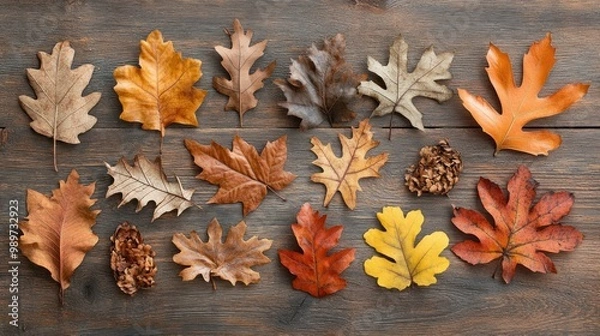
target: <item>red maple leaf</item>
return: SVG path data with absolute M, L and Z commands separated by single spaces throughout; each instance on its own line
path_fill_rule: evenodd
M 346 282 L 340 275 L 350 264 L 355 258 L 355 248 L 350 248 L 328 255 L 329 250 L 337 245 L 344 226 L 339 225 L 329 228 L 325 227 L 326 215 L 320 216 L 318 211 L 314 211 L 309 203 L 305 203 L 297 215 L 297 223 L 291 226 L 297 241 L 304 253 L 300 253 L 288 250 L 278 250 L 281 263 L 296 277 L 291 285 L 296 289 L 306 292 L 316 297 L 322 297 L 336 292 L 346 287 Z

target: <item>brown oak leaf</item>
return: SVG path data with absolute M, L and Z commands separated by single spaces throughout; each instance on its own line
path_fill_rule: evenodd
M 86 253 L 96 245 L 98 238 L 91 229 L 95 222 L 100 210 L 90 210 L 91 206 L 95 204 L 96 200 L 90 198 L 95 188 L 95 182 L 86 186 L 79 184 L 79 176 L 76 170 L 72 170 L 66 181 L 61 181 L 58 189 L 53 190 L 52 196 L 48 197 L 34 190 L 27 189 L 27 221 L 20 223 L 20 228 L 23 233 L 20 237 L 19 244 L 22 253 L 32 262 L 47 269 L 51 274 L 52 279 L 60 284 L 60 301 L 63 302 L 64 292 L 70 285 L 72 276 L 75 270 L 82 262 Z
M 125 293 L 133 296 L 140 288 L 145 289 L 155 286 L 155 276 L 158 270 L 154 260 L 156 254 L 149 244 L 145 244 L 142 235 L 135 225 L 125 222 L 117 227 L 114 234 L 110 239 L 113 244 L 111 247 L 111 253 L 110 264 L 116 281 L 119 288 Z
M 348 138 L 341 134 L 338 134 L 342 147 L 342 157 L 337 157 L 333 152 L 330 144 L 323 145 L 319 139 L 315 137 L 310 138 L 313 146 L 311 150 L 317 155 L 317 159 L 313 163 L 323 169 L 323 172 L 313 174 L 310 179 L 314 182 L 321 183 L 326 186 L 326 194 L 324 200 L 324 206 L 328 206 L 336 192 L 340 192 L 346 205 L 351 209 L 354 209 L 356 205 L 356 192 L 362 190 L 359 184 L 360 178 L 375 177 L 379 177 L 379 169 L 388 161 L 388 153 L 383 153 L 373 157 L 366 158 L 365 155 L 369 150 L 378 146 L 379 142 L 372 139 L 373 134 L 367 118 L 360 123 L 358 128 L 352 127 L 352 138 Z
M 108 170 L 108 174 L 112 176 L 114 180 L 113 184 L 109 186 L 106 194 L 106 198 L 118 193 L 122 193 L 122 200 L 118 206 L 119 207 L 135 199 L 139 200 L 136 210 L 138 212 L 151 201 L 155 202 L 156 206 L 153 214 L 152 221 L 158 218 L 164 214 L 173 210 L 177 210 L 177 216 L 190 207 L 195 205 L 191 200 L 193 194 L 195 190 L 191 189 L 184 189 L 178 177 L 175 177 L 176 182 L 169 181 L 162 169 L 160 156 L 156 158 L 154 163 L 151 162 L 144 156 L 138 153 L 133 160 L 133 166 L 129 165 L 125 158 L 121 158 L 114 167 L 105 162 L 105 165 Z
M 562 251 L 572 251 L 582 241 L 583 236 L 576 228 L 558 223 L 560 219 L 568 214 L 574 202 L 573 194 L 564 191 L 547 193 L 534 205 L 537 183 L 526 166 L 520 166 L 507 185 L 509 195 L 507 199 L 498 185 L 487 179 L 481 177 L 477 187 L 479 196 L 484 207 L 494 220 L 494 224 L 490 223 L 483 215 L 476 211 L 462 208 L 454 208 L 453 224 L 461 231 L 475 236 L 479 241 L 468 240 L 458 243 L 452 247 L 452 251 L 460 258 L 472 264 L 488 263 L 501 257 L 502 276 L 505 282 L 509 283 L 514 275 L 518 263 L 535 272 L 545 273 L 550 272 L 557 273 L 553 262 L 544 252 L 556 253 Z
M 286 143 L 287 137 L 283 136 L 273 142 L 268 142 L 260 155 L 255 148 L 236 135 L 233 140 L 233 151 L 213 142 L 209 145 L 202 145 L 190 139 L 185 139 L 185 146 L 193 157 L 196 165 L 204 170 L 196 177 L 214 184 L 219 185 L 219 190 L 207 203 L 227 204 L 241 202 L 243 206 L 243 212 L 244 216 L 258 207 L 266 195 L 269 189 L 282 198 L 276 191 L 283 189 L 295 179 L 296 175 L 289 172 L 284 171 L 284 166 L 287 159 L 287 147 Z
M 301 118 L 300 128 L 305 129 L 316 127 L 326 120 L 331 124 L 348 121 L 355 119 L 355 113 L 348 108 L 347 104 L 357 97 L 357 87 L 361 80 L 367 79 L 365 74 L 355 74 L 345 60 L 344 56 L 346 44 L 343 34 L 338 34 L 324 42 L 323 49 L 319 49 L 313 44 L 306 55 L 302 55 L 290 65 L 290 78 L 286 80 L 277 79 L 273 82 L 282 90 L 287 100 L 279 105 L 288 109 L 288 114 Z
M 450 79 L 453 75 L 448 71 L 454 55 L 448 52 L 436 55 L 431 46 L 423 54 L 413 72 L 409 73 L 407 68 L 408 58 L 408 45 L 401 36 L 397 36 L 390 49 L 390 56 L 388 64 L 384 66 L 370 56 L 368 58 L 368 69 L 379 76 L 385 82 L 385 89 L 372 81 L 362 81 L 357 90 L 362 94 L 376 98 L 380 103 L 372 113 L 372 116 L 382 116 L 390 113 L 390 135 L 392 126 L 392 119 L 394 112 L 401 114 L 409 120 L 412 126 L 420 130 L 424 130 L 422 115 L 414 105 L 412 101 L 414 97 L 421 96 L 437 100 L 439 102 L 443 102 L 451 98 L 453 93 L 447 86 L 439 84 L 435 81 Z
M 156 30 L 148 35 L 147 40 L 139 42 L 141 50 L 139 58 L 140 67 L 129 65 L 117 67 L 114 72 L 114 77 L 117 83 L 114 89 L 117 93 L 123 108 L 120 118 L 125 121 L 142 123 L 142 129 L 160 131 L 163 138 L 166 127 L 173 123 L 177 123 L 185 125 L 198 126 L 198 122 L 195 113 L 204 100 L 206 91 L 192 87 L 202 76 L 201 68 L 202 62 L 196 59 L 182 57 L 181 53 L 176 52 L 171 41 L 164 42 L 160 31 Z
M 457 89 L 464 106 L 486 133 L 492 137 L 496 144 L 496 153 L 503 149 L 510 149 L 527 153 L 533 155 L 548 155 L 549 151 L 558 148 L 562 141 L 559 135 L 547 130 L 523 131 L 523 127 L 531 121 L 559 114 L 583 97 L 587 92 L 590 84 L 568 84 L 550 96 L 541 98 L 538 96 L 555 63 L 555 49 L 551 44 L 551 35 L 547 34 L 545 38 L 533 44 L 523 58 L 523 78 L 520 87 L 516 86 L 510 61 L 509 56 L 491 43 L 486 57 L 489 65 L 486 69 L 490 80 L 499 98 L 503 113 L 499 113 L 482 97 L 472 95 L 464 89 Z
M 213 277 L 219 277 L 230 282 L 234 287 L 237 281 L 241 281 L 246 285 L 259 282 L 260 274 L 250 268 L 254 266 L 266 264 L 271 260 L 262 253 L 271 247 L 272 240 L 266 239 L 258 239 L 255 235 L 247 240 L 243 239 L 247 226 L 243 220 L 235 226 L 231 227 L 224 242 L 222 242 L 222 228 L 216 218 L 210 222 L 207 230 L 208 236 L 208 242 L 203 242 L 196 232 L 192 231 L 189 239 L 183 233 L 176 233 L 173 237 L 172 241 L 177 247 L 181 251 L 173 256 L 173 262 L 187 267 L 180 272 L 183 281 L 190 281 L 201 275 L 207 283 Z
M 316 297 L 323 297 L 341 290 L 346 287 L 346 281 L 341 277 L 341 273 L 346 269 L 355 258 L 355 249 L 350 247 L 329 255 L 329 251 L 337 245 L 342 234 L 343 226 L 337 225 L 329 228 L 325 228 L 326 215 L 320 216 L 318 211 L 314 211 L 308 202 L 301 207 L 297 215 L 297 222 L 291 226 L 297 242 L 303 253 L 282 249 L 278 251 L 281 263 L 296 277 L 292 283 L 293 288 L 306 292 Z
M 251 30 L 244 31 L 242 26 L 238 19 L 234 19 L 234 33 L 227 32 L 231 39 L 232 45 L 231 50 L 220 45 L 214 48 L 220 54 L 223 59 L 221 63 L 230 75 L 231 79 L 220 77 L 213 77 L 213 87 L 219 92 L 230 97 L 224 109 L 227 110 L 232 109 L 239 112 L 240 120 L 240 127 L 243 126 L 243 116 L 245 112 L 257 106 L 258 101 L 253 94 L 264 86 L 263 80 L 269 78 L 274 70 L 276 65 L 275 61 L 271 62 L 264 70 L 259 69 L 250 75 L 250 69 L 256 60 L 261 57 L 267 44 L 266 40 L 260 42 L 250 46 L 251 39 L 253 34 Z
M 101 96 L 101 92 L 95 92 L 86 96 L 82 96 L 83 91 L 89 83 L 95 66 L 89 64 L 85 64 L 72 71 L 71 67 L 75 52 L 70 46 L 68 41 L 56 43 L 50 55 L 44 52 L 39 52 L 38 56 L 40 60 L 40 69 L 27 69 L 27 75 L 30 83 L 35 92 L 37 99 L 22 95 L 18 97 L 22 107 L 32 120 L 30 126 L 38 133 L 53 139 L 54 170 L 58 171 L 56 156 L 56 142 L 60 141 L 71 144 L 79 144 L 78 135 L 91 129 L 98 120 L 87 113 L 97 104 Z

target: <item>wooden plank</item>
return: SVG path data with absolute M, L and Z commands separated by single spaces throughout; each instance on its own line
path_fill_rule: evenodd
M 299 122 L 276 104 L 285 98 L 270 80 L 258 94 L 259 106 L 244 116 L 245 128 L 239 130 L 237 112 L 222 111 L 227 99 L 209 86 L 213 76 L 226 76 L 213 46 L 230 44 L 222 28 L 230 27 L 235 17 L 254 32 L 254 41 L 269 39 L 266 55 L 255 64 L 262 68 L 272 60 L 279 62 L 272 78 L 287 78 L 290 61 L 315 42 L 341 31 L 347 36 L 347 60 L 357 71 L 366 72 L 367 54 L 385 64 L 390 43 L 400 32 L 409 45 L 409 69 L 432 44 L 437 52 L 450 51 L 457 53 L 451 70 L 455 78 L 447 82 L 451 89 L 466 88 L 498 105 L 485 73 L 485 56 L 490 40 L 511 55 L 517 81 L 521 76 L 521 58 L 530 44 L 551 30 L 558 60 L 541 95 L 548 95 L 570 82 L 595 82 L 600 69 L 597 1 L 529 2 L 505 2 L 337 0 L 318 2 L 306 0 L 227 0 L 208 2 L 180 1 L 0 1 L 0 87 L 2 143 L 0 147 L 0 204 L 6 209 L 11 198 L 19 201 L 21 218 L 26 217 L 26 188 L 49 194 L 74 167 L 86 184 L 96 181 L 97 209 L 102 210 L 94 229 L 100 240 L 76 271 L 63 308 L 58 304 L 58 287 L 44 270 L 22 257 L 19 269 L 20 329 L 9 326 L 7 316 L 0 323 L 0 334 L 63 335 L 168 335 L 197 334 L 276 335 L 425 334 L 596 334 L 600 329 L 600 300 L 597 277 L 600 272 L 600 210 L 598 204 L 600 165 L 600 119 L 595 117 L 600 95 L 593 83 L 587 96 L 564 114 L 531 123 L 534 128 L 549 128 L 563 136 L 563 145 L 545 158 L 507 151 L 493 157 L 493 141 L 475 124 L 456 96 L 442 104 L 419 98 L 414 101 L 424 114 L 425 133 L 411 128 L 403 118 L 395 116 L 391 142 L 387 140 L 389 118 L 373 118 L 375 138 L 382 143 L 371 154 L 390 152 L 390 160 L 381 170 L 382 178 L 362 180 L 356 211 L 347 209 L 337 194 L 328 208 L 323 207 L 324 186 L 310 182 L 310 176 L 321 169 L 311 164 L 310 137 L 316 136 L 340 153 L 337 132 L 350 136 L 348 127 L 369 116 L 376 103 L 366 96 L 356 102 L 357 120 L 331 128 L 326 125 L 303 133 L 296 128 Z M 559 274 L 544 275 L 531 273 L 520 267 L 510 286 L 490 277 L 496 265 L 470 266 L 448 251 L 442 252 L 452 264 L 435 285 L 427 288 L 412 287 L 403 292 L 385 290 L 364 273 L 362 263 L 375 253 L 361 238 L 367 229 L 379 226 L 375 214 L 385 205 L 399 205 L 405 210 L 422 209 L 427 219 L 421 236 L 440 229 L 448 233 L 451 245 L 467 238 L 450 224 L 452 205 L 482 210 L 474 187 L 482 175 L 504 186 L 519 164 L 528 165 L 539 184 L 538 195 L 553 190 L 569 190 L 576 195 L 575 205 L 563 223 L 577 227 L 586 237 L 574 252 L 552 255 Z M 139 41 L 158 28 L 185 57 L 202 58 L 204 76 L 196 86 L 210 91 L 198 114 L 200 128 L 173 126 L 166 131 L 163 162 L 168 176 L 178 175 L 185 187 L 197 189 L 193 199 L 203 209 L 189 209 L 177 218 L 172 212 L 151 223 L 153 204 L 135 214 L 135 202 L 118 208 L 119 196 L 103 198 L 112 180 L 102 162 L 114 165 L 122 155 L 130 161 L 139 151 L 151 158 L 158 154 L 159 135 L 118 119 L 121 108 L 114 90 L 113 69 L 123 64 L 137 64 Z M 81 136 L 81 145 L 58 144 L 59 174 L 52 169 L 52 141 L 30 130 L 28 117 L 18 105 L 17 96 L 34 94 L 26 81 L 25 68 L 38 66 L 37 51 L 49 52 L 57 41 L 70 40 L 76 51 L 75 66 L 88 62 L 97 66 L 87 92 L 100 91 L 104 96 L 91 113 L 99 118 L 96 127 Z M 256 211 L 243 218 L 240 205 L 205 205 L 218 188 L 193 177 L 200 172 L 182 144 L 185 137 L 207 144 L 213 140 L 229 148 L 236 133 L 261 150 L 266 141 L 288 135 L 288 169 L 299 177 L 282 192 L 285 202 L 270 193 Z M 178 249 L 170 242 L 174 232 L 198 231 L 203 237 L 208 223 L 216 216 L 225 228 L 246 219 L 249 236 L 273 239 L 273 246 L 266 254 L 273 262 L 255 269 L 261 273 L 262 282 L 246 287 L 217 280 L 217 291 L 200 279 L 183 283 L 177 273 L 183 268 L 171 261 Z M 306 202 L 328 216 L 328 224 L 345 224 L 340 247 L 356 247 L 356 259 L 344 273 L 349 287 L 335 295 L 319 300 L 291 288 L 292 275 L 278 263 L 277 250 L 296 246 L 290 228 L 301 205 Z M 109 266 L 109 238 L 120 221 L 136 223 L 157 253 L 157 287 L 130 298 L 118 291 Z M 416 196 L 408 192 L 403 181 L 404 170 L 417 159 L 419 149 L 446 137 L 463 155 L 465 169 L 460 182 L 448 197 Z M 0 235 L 0 262 L 7 260 L 8 235 Z M 0 271 L 0 283 L 10 284 L 10 273 Z M 0 297 L 9 299 L 7 285 L 1 285 Z M 0 213 L 1 222 L 8 223 L 5 210 Z
M 309 132 L 271 130 L 267 138 L 262 129 L 172 129 L 166 137 L 164 162 L 167 173 L 179 175 L 185 187 L 198 189 L 193 199 L 202 204 L 216 191 L 216 187 L 193 178 L 198 173 L 182 143 L 182 138 L 189 137 L 206 144 L 212 139 L 228 147 L 235 131 L 260 149 L 266 141 L 288 134 L 289 158 L 285 167 L 299 176 L 282 194 L 289 200 L 284 202 L 271 194 L 256 211 L 247 216 L 248 234 L 273 239 L 273 248 L 266 253 L 274 262 L 257 268 L 263 280 L 257 285 L 232 287 L 227 282 L 217 281 L 217 290 L 199 280 L 183 284 L 177 275 L 181 268 L 170 260 L 177 251 L 170 241 L 172 233 L 196 230 L 203 234 L 210 219 L 216 217 L 227 228 L 242 219 L 240 205 L 203 205 L 203 209 L 189 209 L 179 217 L 169 214 L 151 224 L 152 205 L 135 215 L 133 203 L 116 209 L 120 197 L 102 198 L 111 180 L 101 162 L 113 164 L 121 154 L 131 159 L 140 148 L 149 156 L 156 154 L 157 133 L 133 130 L 131 135 L 120 129 L 93 129 L 89 134 L 93 141 L 62 150 L 60 174 L 53 174 L 47 141 L 34 134 L 21 138 L 22 142 L 11 142 L 2 152 L 10 164 L 2 173 L 12 179 L 0 188 L 4 199 L 17 198 L 24 209 L 24 188 L 29 187 L 45 193 L 56 187 L 58 179 L 64 179 L 70 167 L 78 168 L 83 183 L 97 182 L 95 197 L 102 212 L 94 229 L 101 239 L 75 274 L 72 287 L 67 291 L 65 308 L 58 307 L 57 287 L 49 278 L 46 271 L 24 260 L 20 277 L 22 292 L 22 319 L 27 329 L 43 334 L 58 330 L 76 334 L 156 332 L 170 335 L 200 328 L 203 333 L 304 333 L 317 331 L 338 334 L 398 330 L 412 334 L 435 329 L 445 334 L 474 333 L 481 329 L 477 321 L 485 320 L 487 332 L 504 333 L 514 326 L 521 333 L 560 330 L 581 334 L 600 327 L 596 316 L 600 301 L 595 293 L 600 251 L 594 242 L 600 240 L 600 212 L 597 208 L 597 195 L 600 189 L 594 182 L 599 177 L 597 145 L 587 140 L 600 136 L 599 130 L 559 130 L 564 138 L 564 145 L 548 158 L 534 158 L 520 153 L 504 152 L 493 158 L 491 142 L 479 130 L 441 129 L 427 131 L 399 130 L 394 132 L 392 141 L 385 140 L 387 129 L 377 128 L 374 136 L 382 142 L 372 153 L 391 152 L 390 162 L 382 169 L 382 179 L 363 180 L 356 211 L 347 210 L 337 194 L 328 210 L 320 206 L 325 188 L 308 180 L 319 169 L 309 163 L 314 159 L 308 138 L 315 135 L 339 152 L 336 130 L 322 129 Z M 483 175 L 503 185 L 519 163 L 527 164 L 540 184 L 539 191 L 568 190 L 576 194 L 576 206 L 564 222 L 580 229 L 587 238 L 575 252 L 553 255 L 559 273 L 555 275 L 533 274 L 520 269 L 509 287 L 490 277 L 495 265 L 471 267 L 447 251 L 443 254 L 451 260 L 451 268 L 439 278 L 439 283 L 429 288 L 412 288 L 401 293 L 378 288 L 375 280 L 365 275 L 361 264 L 375 252 L 362 241 L 362 234 L 369 228 L 379 226 L 374 215 L 384 205 L 400 205 L 406 210 L 421 208 L 427 218 L 423 234 L 438 230 L 446 231 L 453 244 L 465 238 L 450 224 L 451 204 L 481 209 L 474 190 L 478 177 Z M 276 249 L 295 247 L 289 226 L 304 201 L 327 214 L 330 224 L 342 223 L 346 225 L 340 246 L 357 248 L 357 259 L 343 275 L 349 280 L 348 288 L 329 298 L 318 300 L 290 288 L 291 277 L 278 261 Z M 130 298 L 120 293 L 114 284 L 108 264 L 109 238 L 117 224 L 125 220 L 138 224 L 156 251 L 159 270 L 157 287 Z M 416 197 L 408 192 L 402 182 L 403 171 L 415 159 L 420 147 L 445 137 L 465 155 L 465 173 L 449 197 Z M 516 324 L 516 316 L 529 316 Z M 26 128 L 17 133 L 27 135 Z

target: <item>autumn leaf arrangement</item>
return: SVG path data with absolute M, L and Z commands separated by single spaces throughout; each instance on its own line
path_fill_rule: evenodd
M 379 101 L 371 117 L 389 116 L 389 139 L 392 134 L 393 116 L 398 113 L 408 119 L 413 127 L 424 130 L 421 113 L 411 99 L 420 96 L 443 102 L 453 97 L 450 89 L 437 81 L 450 79 L 451 53 L 436 54 L 432 48 L 427 49 L 412 72 L 408 72 L 407 57 L 408 46 L 400 35 L 390 47 L 387 66 L 368 56 L 368 70 L 380 77 L 384 86 L 355 73 L 344 60 L 345 38 L 340 34 L 324 41 L 322 49 L 314 45 L 290 65 L 290 78 L 274 80 L 287 99 L 279 105 L 301 120 L 299 128 L 307 130 L 327 122 L 332 126 L 355 119 L 356 113 L 349 107 L 361 94 Z M 140 42 L 139 66 L 123 65 L 114 70 L 115 90 L 123 108 L 120 119 L 141 124 L 143 129 L 160 132 L 159 154 L 153 162 L 140 153 L 134 157 L 132 165 L 123 157 L 114 166 L 104 163 L 112 180 L 105 197 L 121 194 L 120 206 L 137 199 L 136 213 L 152 201 L 155 205 L 152 221 L 173 210 L 178 215 L 196 205 L 192 200 L 194 189 L 185 189 L 177 175 L 170 181 L 163 169 L 163 140 L 168 126 L 174 123 L 198 127 L 196 113 L 207 93 L 193 86 L 202 77 L 201 60 L 183 57 L 157 29 Z M 476 211 L 455 206 L 452 221 L 457 229 L 476 238 L 454 244 L 453 253 L 470 264 L 488 263 L 499 258 L 503 281 L 510 283 L 518 263 L 534 272 L 557 272 L 546 252 L 572 251 L 584 236 L 573 227 L 558 223 L 572 208 L 574 196 L 567 192 L 547 193 L 534 205 L 537 184 L 526 167 L 521 165 L 507 184 L 508 198 L 496 183 L 482 177 L 477 186 L 478 196 L 494 223 Z M 509 57 L 492 44 L 487 54 L 489 77 L 501 103 L 503 113 L 498 113 L 489 103 L 463 89 L 457 90 L 464 106 L 496 144 L 496 151 L 511 149 L 534 155 L 546 155 L 561 144 L 560 136 L 549 131 L 523 131 L 523 127 L 532 120 L 559 114 L 586 94 L 588 84 L 569 84 L 548 97 L 537 97 L 555 61 L 550 35 L 534 43 L 524 58 L 522 86 L 515 85 Z M 28 220 L 20 225 L 22 253 L 35 263 L 49 270 L 53 279 L 59 283 L 61 303 L 74 271 L 99 238 L 91 231 L 100 210 L 92 210 L 94 185 L 83 186 L 75 169 L 50 197 L 29 189 L 27 194 Z M 284 199 L 279 192 L 297 177 L 284 169 L 287 158 L 287 136 L 266 143 L 262 153 L 236 134 L 231 150 L 213 141 L 208 146 L 188 138 L 183 141 L 195 164 L 202 169 L 197 178 L 219 186 L 209 203 L 241 203 L 244 216 L 257 209 L 269 192 Z M 76 144 L 80 134 L 92 128 L 97 119 L 88 114 L 100 98 L 100 92 L 81 96 L 94 70 L 90 64 L 71 70 L 74 52 L 67 41 L 56 44 L 51 55 L 40 53 L 41 69 L 27 69 L 28 78 L 38 98 L 18 97 L 35 131 L 53 139 L 54 167 L 57 172 L 57 141 Z M 416 242 L 425 218 L 419 209 L 404 213 L 400 207 L 383 207 L 377 218 L 385 230 L 369 229 L 364 235 L 365 242 L 379 253 L 363 262 L 365 273 L 377 279 L 378 286 L 402 290 L 413 284 L 426 287 L 437 282 L 436 276 L 449 268 L 449 260 L 440 255 L 450 242 L 444 231 L 433 232 Z M 207 227 L 208 239 L 205 243 L 196 232 L 173 234 L 172 243 L 180 250 L 172 260 L 185 267 L 179 274 L 185 282 L 200 276 L 207 282 L 219 277 L 231 283 L 257 283 L 261 276 L 251 267 L 271 262 L 263 253 L 271 247 L 272 241 L 254 236 L 244 241 L 247 226 L 244 221 L 230 228 L 223 243 L 223 229 L 215 217 Z M 277 251 L 281 262 L 295 277 L 291 286 L 319 298 L 347 287 L 341 274 L 355 258 L 353 247 L 331 252 L 339 243 L 343 226 L 326 227 L 326 218 L 307 203 L 300 208 L 292 231 L 302 252 L 284 249 Z M 310 176 L 313 182 L 325 185 L 324 206 L 328 206 L 338 191 L 349 210 L 356 208 L 360 178 L 379 177 L 379 171 L 388 160 L 388 153 L 367 154 L 377 146 L 368 118 L 351 128 L 351 138 L 340 133 L 341 157 L 315 136 L 311 140 L 314 164 L 323 170 Z M 251 66 L 263 55 L 267 41 L 251 45 L 252 31 L 245 31 L 236 18 L 232 32 L 226 30 L 233 47 L 215 47 L 230 78 L 213 77 L 213 88 L 229 98 L 224 110 L 236 110 L 242 128 L 244 114 L 259 104 L 254 94 L 274 72 L 275 61 L 251 73 Z M 133 296 L 139 289 L 153 287 L 157 270 L 153 248 L 145 243 L 137 226 L 123 222 L 111 238 L 110 265 L 120 290 Z M 405 181 L 410 192 L 446 195 L 458 181 L 463 167 L 460 154 L 443 139 L 438 144 L 421 148 L 420 161 L 406 170 Z

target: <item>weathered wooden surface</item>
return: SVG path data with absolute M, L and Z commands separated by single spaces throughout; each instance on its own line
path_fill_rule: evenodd
M 600 99 L 597 82 L 600 71 L 600 8 L 596 1 L 531 1 L 521 4 L 508 0 L 479 5 L 469 1 L 418 2 L 341 0 L 327 1 L 88 1 L 0 1 L 0 125 L 9 137 L 0 150 L 1 260 L 8 269 L 8 201 L 19 200 L 21 219 L 26 215 L 25 191 L 28 187 L 47 194 L 76 167 L 84 184 L 97 180 L 95 196 L 102 211 L 94 230 L 101 239 L 75 273 L 62 308 L 58 304 L 57 287 L 46 271 L 23 258 L 19 269 L 20 329 L 8 326 L 9 273 L 0 271 L 0 334 L 53 335 L 320 334 L 327 335 L 370 334 L 570 334 L 597 334 L 600 330 L 600 218 L 598 199 L 600 172 L 600 118 L 596 117 Z M 558 62 L 541 94 L 547 95 L 567 83 L 581 81 L 593 84 L 587 96 L 566 113 L 531 125 L 553 128 L 563 136 L 563 146 L 544 158 L 506 151 L 493 157 L 493 141 L 478 128 L 456 97 L 443 104 L 416 98 L 416 104 L 424 113 L 425 133 L 408 127 L 407 121 L 395 116 L 392 141 L 386 140 L 388 118 L 373 119 L 375 138 L 382 142 L 372 153 L 390 152 L 390 158 L 379 179 L 362 180 L 357 209 L 350 212 L 337 194 L 328 209 L 321 206 L 325 187 L 310 182 L 310 175 L 320 170 L 311 164 L 310 137 L 315 135 L 339 152 L 337 133 L 350 134 L 348 127 L 368 116 L 376 103 L 366 96 L 355 104 L 358 120 L 334 129 L 325 127 L 305 132 L 296 129 L 298 122 L 276 104 L 285 98 L 270 81 L 258 92 L 259 106 L 245 115 L 245 128 L 239 130 L 236 112 L 222 111 L 227 99 L 209 86 L 214 75 L 225 75 L 213 46 L 230 44 L 222 29 L 230 27 L 235 17 L 255 32 L 254 41 L 269 40 L 265 56 L 256 63 L 262 67 L 275 59 L 279 63 L 272 78 L 287 77 L 289 62 L 313 43 L 339 32 L 346 34 L 348 59 L 357 71 L 366 72 L 367 54 L 386 63 L 389 44 L 401 32 L 410 46 L 409 59 L 413 66 L 425 48 L 433 44 L 436 51 L 453 51 L 457 54 L 451 68 L 454 78 L 446 83 L 454 90 L 462 86 L 493 101 L 495 96 L 485 74 L 485 54 L 490 40 L 510 54 L 518 78 L 522 55 L 531 43 L 552 31 Z M 186 187 L 198 189 L 192 200 L 202 205 L 218 188 L 193 177 L 199 173 L 182 143 L 187 136 L 206 144 L 212 139 L 228 147 L 235 132 L 260 149 L 267 141 L 288 134 L 289 158 L 285 167 L 299 176 L 283 193 L 287 203 L 270 194 L 256 211 L 247 216 L 248 234 L 275 240 L 267 254 L 273 262 L 258 268 L 263 281 L 247 287 L 218 281 L 216 291 L 204 281 L 182 282 L 178 276 L 181 267 L 170 260 L 177 251 L 170 239 L 175 232 L 204 231 L 214 216 L 227 228 L 243 219 L 240 205 L 203 205 L 203 209 L 189 209 L 179 217 L 169 214 L 150 224 L 152 205 L 136 214 L 134 203 L 117 208 L 119 197 L 103 198 L 111 181 L 102 162 L 114 165 L 122 155 L 131 160 L 138 151 L 152 157 L 158 154 L 158 134 L 119 120 L 120 106 L 114 92 L 112 72 L 118 65 L 137 64 L 139 41 L 156 28 L 185 56 L 202 59 L 204 76 L 197 86 L 210 91 L 198 114 L 200 128 L 170 127 L 164 141 L 164 164 L 168 175 L 178 174 Z M 379 225 L 374 215 L 385 205 L 400 205 L 405 210 L 421 208 L 426 218 L 424 233 L 444 229 L 452 244 L 466 238 L 450 224 L 451 204 L 481 209 L 474 187 L 480 175 L 504 184 L 520 163 L 529 166 L 540 185 L 539 191 L 568 190 L 575 193 L 576 205 L 564 222 L 577 227 L 586 237 L 577 251 L 552 256 L 559 274 L 539 275 L 520 269 L 510 286 L 490 277 L 496 264 L 472 267 L 457 259 L 449 250 L 443 253 L 452 263 L 434 286 L 397 292 L 378 288 L 376 280 L 364 274 L 362 263 L 375 252 L 363 242 L 362 233 Z M 95 128 L 81 136 L 82 145 L 58 145 L 59 173 L 52 171 L 51 141 L 30 130 L 28 116 L 18 106 L 17 95 L 33 93 L 26 80 L 25 68 L 38 66 L 37 51 L 50 51 L 55 42 L 69 39 L 76 51 L 75 64 L 92 63 L 97 67 L 87 92 L 100 91 L 104 96 L 91 113 L 99 119 Z M 346 290 L 320 300 L 291 288 L 292 277 L 279 263 L 276 250 L 296 246 L 289 227 L 304 201 L 328 215 L 329 224 L 345 224 L 340 246 L 357 248 L 356 259 L 344 274 L 349 284 Z M 159 270 L 156 287 L 130 298 L 118 291 L 109 268 L 109 238 L 117 224 L 126 220 L 137 224 L 156 251 Z M 403 186 L 403 170 L 414 161 L 421 146 L 434 143 L 445 137 L 464 154 L 465 170 L 461 180 L 449 197 L 416 197 Z

